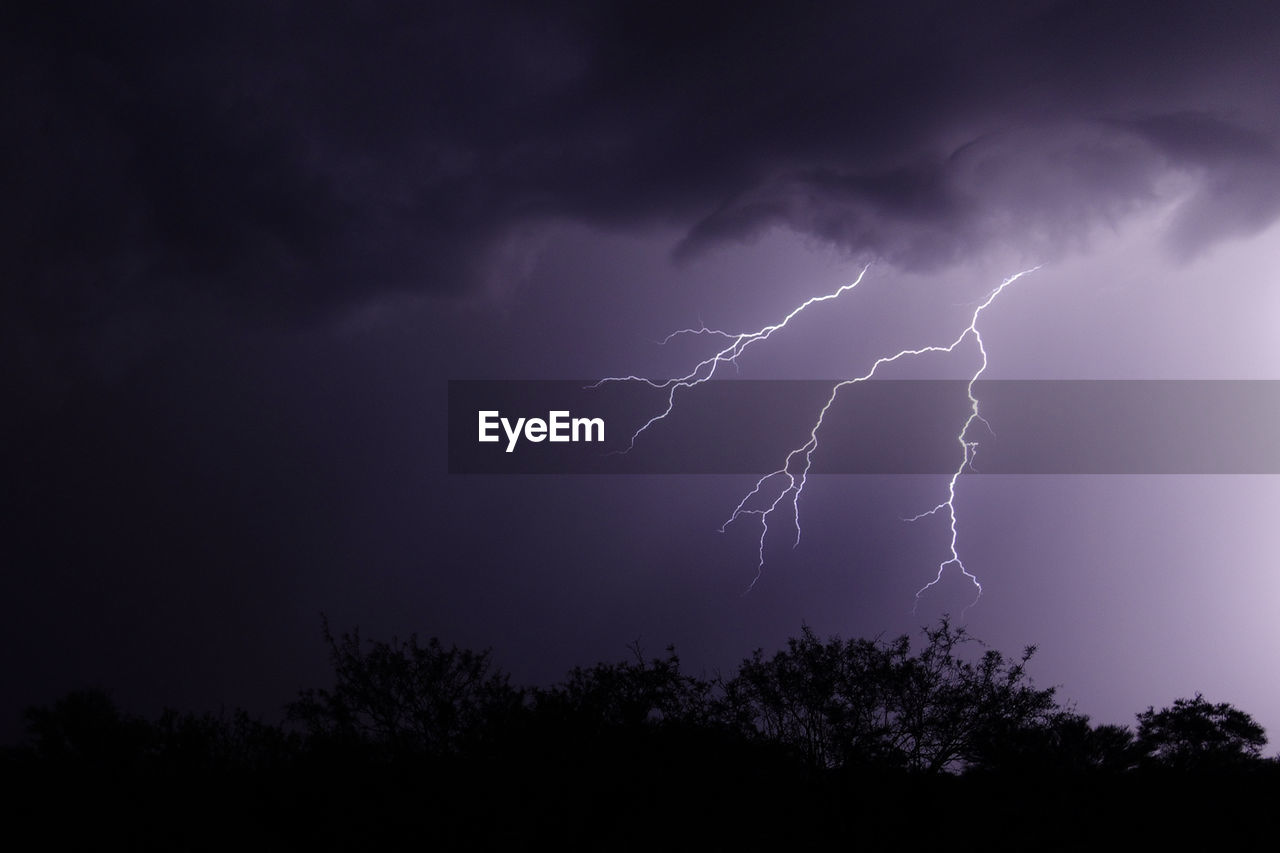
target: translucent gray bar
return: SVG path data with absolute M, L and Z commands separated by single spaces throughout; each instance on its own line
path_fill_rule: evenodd
M 454 381 L 448 383 L 448 471 L 457 474 L 762 474 L 782 467 L 790 451 L 803 447 L 837 380 L 770 381 L 724 380 L 676 390 L 672 413 L 643 430 L 628 451 L 632 434 L 667 407 L 669 391 L 638 382 L 616 382 L 590 388 L 592 381 Z M 1280 474 L 1280 380 L 990 380 L 974 385 L 983 422 L 971 422 L 966 438 L 978 442 L 973 470 L 993 474 Z M 812 474 L 944 474 L 954 471 L 964 456 L 958 437 L 970 413 L 966 381 L 877 380 L 844 387 L 826 414 L 812 458 Z M 529 440 L 522 431 L 513 447 L 500 424 L 489 431 L 500 440 L 479 442 L 479 412 L 496 412 L 513 426 L 520 419 L 601 419 L 604 441 L 571 441 Z M 790 470 L 799 471 L 804 459 L 792 457 Z

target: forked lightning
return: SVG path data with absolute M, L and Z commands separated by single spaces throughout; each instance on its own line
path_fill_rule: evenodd
M 982 359 L 967 383 L 970 412 L 956 438 L 962 450 L 959 462 L 948 482 L 946 500 L 907 521 L 915 521 L 947 511 L 950 530 L 949 556 L 939 563 L 935 576 L 916 592 L 916 605 L 926 591 L 941 581 L 948 566 L 956 566 L 975 588 L 974 604 L 982 594 L 981 582 L 965 565 L 959 553 L 956 507 L 956 486 L 963 472 L 971 466 L 978 443 L 968 434 L 975 421 L 983 421 L 973 387 L 988 367 L 988 356 L 978 323 L 983 313 L 1011 284 L 1041 267 L 1037 266 L 1005 278 L 974 310 L 967 325 L 951 343 L 907 349 L 877 359 L 865 374 L 836 383 L 816 419 L 804 444 L 788 453 L 781 467 L 761 477 L 739 503 L 719 530 L 723 533 L 731 523 L 748 514 L 760 517 L 757 572 L 747 590 L 752 589 L 763 573 L 765 546 L 772 514 L 785 504 L 791 505 L 798 547 L 801 535 L 798 502 L 806 483 L 825 417 L 843 388 L 873 379 L 880 368 L 908 357 L 936 353 L 952 353 L 971 337 Z M 681 377 L 660 381 L 633 376 L 601 378 L 592 388 L 611 382 L 642 382 L 668 391 L 665 409 L 645 422 L 633 433 L 624 454 L 634 448 L 639 436 L 673 412 L 677 391 L 711 381 L 723 365 L 734 364 L 749 346 L 768 339 L 808 307 L 835 299 L 860 285 L 869 269 L 865 266 L 853 281 L 828 294 L 809 298 L 784 316 L 782 320 L 753 332 L 735 334 L 705 327 L 682 329 L 668 335 L 660 344 L 682 335 L 725 337 L 730 343 L 718 352 L 698 363 L 689 373 Z M 748 503 L 771 483 L 780 488 L 766 508 L 748 508 Z

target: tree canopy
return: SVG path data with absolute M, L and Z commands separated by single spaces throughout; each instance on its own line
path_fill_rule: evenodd
M 1138 722 L 1137 745 L 1147 762 L 1162 766 L 1181 769 L 1205 769 L 1235 766 L 1259 758 L 1267 740 L 1264 729 L 1248 714 L 1226 703 L 1211 704 L 1198 692 L 1193 699 L 1178 698 L 1173 705 L 1156 711 L 1152 706 L 1137 715 Z
M 282 725 L 258 721 L 243 712 L 198 715 L 167 710 L 153 721 L 120 710 L 106 691 L 80 691 L 27 713 L 29 740 L 25 748 L 0 752 L 0 771 L 19 783 L 16 812 L 39 816 L 40 831 L 64 827 L 67 802 L 97 809 L 85 828 L 129 818 L 115 832 L 146 828 L 150 846 L 164 847 L 200 826 L 202 847 L 241 843 L 245 837 L 291 838 L 293 847 L 359 849 L 510 847 L 545 838 L 564 848 L 623 849 L 671 844 L 670 826 L 699 827 L 678 839 L 681 846 L 820 846 L 834 838 L 882 850 L 956 844 L 956 830 L 1001 803 L 1002 815 L 969 840 L 987 849 L 1019 849 L 1048 840 L 1076 850 L 1127 820 L 1130 841 L 1151 845 L 1154 812 L 1209 816 L 1216 839 L 1225 824 L 1247 831 L 1280 790 L 1280 763 L 1260 758 L 1266 735 L 1252 717 L 1227 703 L 1211 704 L 1200 695 L 1137 714 L 1138 727 L 1093 724 L 1028 675 L 1033 646 L 1013 657 L 988 647 L 945 618 L 914 637 L 823 639 L 807 626 L 772 655 L 758 649 L 730 673 L 710 677 L 686 671 L 674 649 L 650 658 L 635 645 L 628 659 L 577 667 L 550 687 L 514 687 L 490 655 L 427 639 L 367 641 L 356 631 L 336 636 L 323 626 L 333 674 L 329 685 L 300 691 Z M 1184 842 L 1186 820 L 1162 826 L 1171 844 Z
M 910 637 L 904 635 L 890 641 L 860 639 L 820 641 L 808 627 L 770 659 L 758 650 L 723 687 L 730 718 L 742 729 L 757 736 L 789 744 L 814 765 L 825 767 L 871 765 L 929 774 L 958 770 L 983 761 L 987 750 L 998 738 L 1048 724 L 1057 708 L 1053 688 L 1036 689 L 1024 669 L 1036 649 L 1029 647 L 1014 660 L 991 648 L 967 655 L 980 643 L 945 618 L 937 626 L 923 630 L 923 646 L 913 654 Z

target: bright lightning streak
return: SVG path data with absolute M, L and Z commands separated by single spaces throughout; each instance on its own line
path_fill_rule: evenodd
M 934 515 L 945 508 L 949 514 L 950 538 L 950 557 L 940 563 L 935 577 L 916 592 L 915 599 L 917 608 L 922 594 L 941 581 L 947 566 L 955 564 L 976 588 L 976 595 L 969 607 L 976 603 L 982 594 L 982 586 L 979 580 L 964 564 L 958 550 L 958 533 L 955 503 L 957 482 L 966 468 L 972 469 L 972 463 L 979 443 L 968 438 L 968 431 L 975 421 L 979 421 L 991 432 L 991 426 L 979 413 L 979 401 L 974 394 L 974 385 L 988 367 L 988 356 L 978 323 L 982 311 L 992 303 L 1005 288 L 1023 276 L 1041 268 L 1037 266 L 1006 278 L 975 311 L 968 326 L 946 351 L 950 352 L 968 336 L 973 336 L 981 356 L 981 363 L 968 382 L 967 393 L 970 404 L 970 413 L 956 439 L 962 447 L 962 459 L 948 481 L 948 499 L 928 511 L 905 520 L 912 522 Z
M 990 430 L 990 426 L 981 415 L 973 387 L 988 367 L 988 356 L 978 324 L 982 314 L 1008 286 L 1041 267 L 1037 266 L 1008 277 L 975 308 L 966 327 L 951 343 L 903 350 L 877 359 L 865 374 L 837 383 L 820 411 L 805 443 L 788 454 L 780 468 L 762 476 L 743 498 L 720 528 L 720 533 L 742 516 L 753 515 L 760 518 L 757 571 L 747 591 L 753 589 L 763 573 L 765 546 L 769 531 L 770 516 L 783 505 L 790 503 L 796 535 L 793 547 L 799 545 L 801 534 L 798 503 L 812 465 L 812 457 L 818 446 L 818 434 L 832 405 L 845 387 L 871 380 L 881 368 L 905 358 L 933 353 L 952 353 L 972 336 L 982 360 L 966 386 L 971 409 L 956 439 L 962 448 L 961 460 L 949 479 L 946 499 L 927 511 L 903 520 L 913 522 L 947 511 L 951 533 L 949 556 L 940 563 L 935 577 L 918 590 L 915 597 L 916 605 L 926 591 L 941 581 L 948 566 L 955 565 L 977 590 L 970 608 L 982 595 L 981 582 L 965 565 L 958 549 L 959 536 L 955 503 L 957 483 L 966 468 L 971 468 L 979 443 L 968 436 L 973 423 L 979 421 Z M 765 326 L 756 332 L 733 334 L 703 326 L 675 331 L 659 342 L 664 344 L 676 337 L 684 335 L 725 337 L 730 343 L 714 355 L 700 362 L 685 376 L 660 382 L 633 376 L 604 378 L 590 387 L 597 387 L 608 382 L 634 381 L 669 390 L 666 409 L 650 419 L 634 432 L 624 453 L 634 448 L 637 438 L 656 423 L 666 418 L 674 410 L 676 391 L 712 380 L 721 364 L 734 364 L 749 345 L 766 340 L 811 305 L 836 299 L 861 283 L 869 267 L 864 267 L 855 280 L 828 294 L 810 298 L 791 311 L 779 323 Z M 765 509 L 750 509 L 746 506 L 774 479 L 785 484 Z
M 702 327 L 698 329 L 682 329 L 670 334 L 659 343 L 664 344 L 676 337 L 684 335 L 708 335 L 725 337 L 732 342 L 714 355 L 698 363 L 690 373 L 682 377 L 658 382 L 645 378 L 633 376 L 604 378 L 593 384 L 590 388 L 597 388 L 606 383 L 615 382 L 642 382 L 659 389 L 669 388 L 666 409 L 649 420 L 633 433 L 625 453 L 634 448 L 636 439 L 654 424 L 666 418 L 674 410 L 676 393 L 679 389 L 693 387 L 712 380 L 721 365 L 730 364 L 737 366 L 737 360 L 750 345 L 766 340 L 776 332 L 786 327 L 791 320 L 811 305 L 836 299 L 845 292 L 856 288 L 867 272 L 869 265 L 863 268 L 855 280 L 826 295 L 810 298 L 787 314 L 779 323 L 765 326 L 755 332 L 734 334 Z

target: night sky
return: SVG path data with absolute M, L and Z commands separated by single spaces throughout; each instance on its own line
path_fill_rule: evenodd
M 983 315 L 989 379 L 1280 379 L 1280 12 L 1273 3 L 1012 2 L 844 4 L 840 11 L 734 3 L 669 9 L 651 4 L 8 4 L 0 15 L 0 111 L 7 123 L 1 208 L 4 494 L 0 555 L 0 736 L 18 738 L 21 709 L 84 686 L 105 685 L 130 710 L 247 708 L 275 720 L 298 689 L 329 681 L 320 621 L 378 639 L 413 633 L 485 649 L 521 683 L 550 683 L 572 666 L 674 646 L 692 672 L 728 671 L 755 648 L 774 649 L 807 624 L 821 635 L 897 636 L 968 605 L 971 588 L 954 572 L 911 609 L 948 547 L 944 522 L 901 523 L 941 499 L 945 476 L 815 476 L 803 495 L 804 541 L 772 540 L 755 588 L 757 529 L 717 531 L 754 476 L 451 476 L 447 470 L 448 379 L 551 380 L 680 375 L 714 349 L 709 340 L 653 341 L 686 326 L 754 331 L 872 266 L 860 288 L 804 316 L 740 360 L 743 379 L 844 379 L 897 349 L 953 339 L 980 300 L 1007 275 L 1040 264 Z M 986 593 L 964 616 L 970 632 L 1008 653 L 1038 643 L 1030 673 L 1096 722 L 1132 723 L 1133 713 L 1197 693 L 1244 708 L 1280 740 L 1280 476 L 967 476 L 959 482 L 960 548 Z M 974 349 L 897 369 L 892 378 L 958 378 L 974 371 Z

